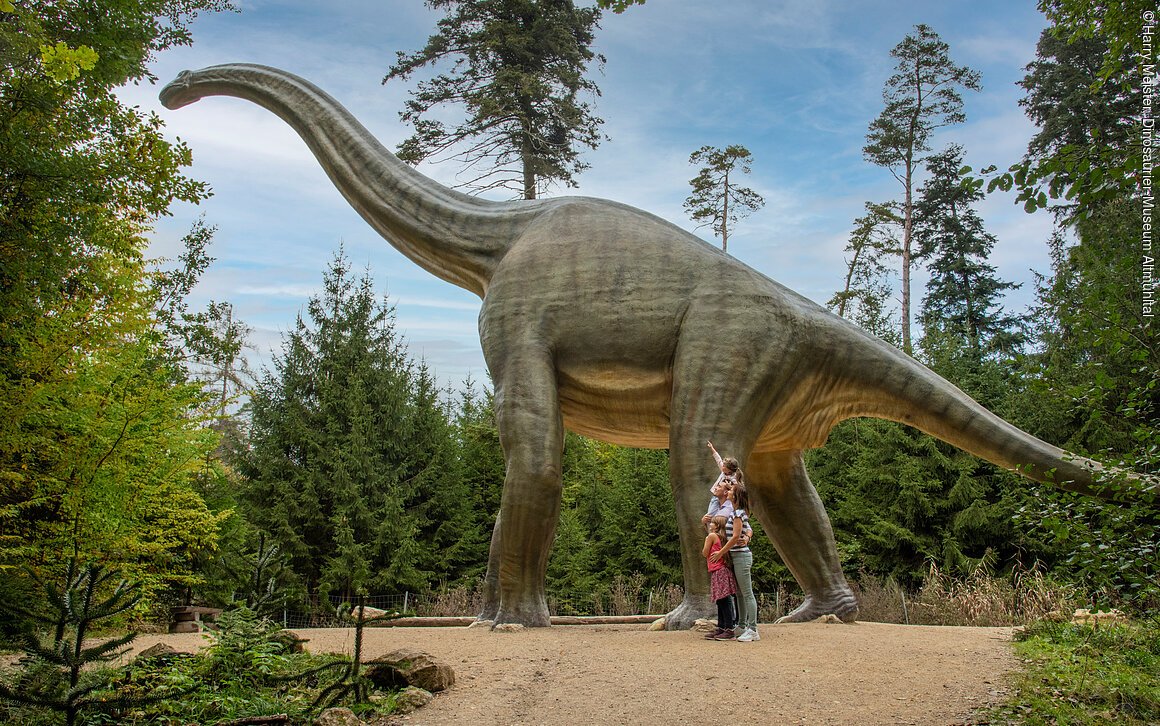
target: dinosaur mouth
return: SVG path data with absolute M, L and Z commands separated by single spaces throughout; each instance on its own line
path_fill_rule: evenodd
M 172 110 L 183 107 L 196 101 L 198 97 L 189 93 L 193 83 L 193 73 L 187 69 L 179 73 L 176 78 L 164 87 L 159 94 L 160 100 L 165 107 Z

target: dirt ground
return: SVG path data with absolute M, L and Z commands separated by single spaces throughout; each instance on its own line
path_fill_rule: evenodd
M 477 628 L 370 628 L 365 636 L 364 655 L 367 659 L 403 647 L 421 649 L 454 667 L 457 684 L 401 723 L 417 726 L 469 725 L 482 726 L 600 724 L 771 724 L 967 724 L 972 710 L 1001 698 L 1005 692 L 1004 675 L 1017 667 L 1009 646 L 1010 628 L 929 627 L 863 623 L 851 624 L 761 625 L 761 641 L 749 643 L 707 641 L 696 631 L 652 632 L 645 626 L 564 626 L 504 634 Z M 299 629 L 312 652 L 349 650 L 353 643 L 353 629 Z M 192 651 L 207 643 L 203 635 L 140 635 L 134 649 L 135 653 L 162 640 L 180 650 Z

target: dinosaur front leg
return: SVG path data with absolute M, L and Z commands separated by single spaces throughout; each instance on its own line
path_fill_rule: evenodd
M 718 473 L 705 443 L 715 433 L 690 424 L 678 425 L 673 428 L 695 430 L 683 435 L 674 431 L 670 451 L 670 476 L 681 548 L 684 588 L 684 597 L 679 606 L 666 615 L 666 630 L 679 630 L 691 628 L 697 619 L 716 617 L 716 607 L 711 597 L 706 562 L 700 551 L 705 538 L 705 529 L 701 522 L 710 498 L 709 487 Z M 726 441 L 719 437 L 715 443 L 728 453 L 733 453 Z
M 495 407 L 501 443 L 505 454 L 506 472 L 500 511 L 493 536 L 485 587 L 485 616 L 496 624 L 512 623 L 527 626 L 549 626 L 550 622 L 545 593 L 545 581 L 548 558 L 559 516 L 562 496 L 561 467 L 563 440 L 563 426 L 553 368 L 546 362 L 541 366 L 507 367 L 495 387 Z M 492 602 L 487 602 L 490 590 Z
M 858 611 L 857 601 L 842 572 L 831 524 L 815 488 L 809 480 L 800 451 L 754 454 L 748 459 L 746 471 L 754 511 L 784 561 L 805 593 L 804 604 L 777 622 L 804 622 L 832 613 L 847 623 L 855 619 Z

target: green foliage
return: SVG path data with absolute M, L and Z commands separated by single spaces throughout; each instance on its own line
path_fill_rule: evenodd
M 1017 191 L 1015 200 L 1029 212 L 1048 208 L 1069 225 L 1088 217 L 1104 204 L 1137 196 L 1144 156 L 1138 110 L 1143 106 L 1144 69 L 1141 27 L 1143 12 L 1155 8 L 1146 0 L 1100 5 L 1080 0 L 1042 0 L 1040 7 L 1054 23 L 1040 38 L 1035 59 L 1021 85 L 1028 91 L 1021 104 L 1041 129 L 1029 145 L 1027 157 L 997 175 L 995 165 L 982 170 L 983 177 L 972 180 L 980 188 L 986 180 L 988 190 Z
M 982 219 L 971 206 L 983 199 L 982 193 L 961 183 L 962 148 L 953 144 L 943 152 L 929 157 L 926 164 L 930 177 L 919 190 L 920 197 L 915 210 L 915 236 L 921 256 L 927 259 L 930 276 L 922 302 L 921 319 L 924 329 L 923 351 L 938 350 L 943 358 L 965 354 L 969 365 L 979 369 L 987 359 L 1015 353 L 1024 340 L 1020 318 L 1003 312 L 1000 303 L 1003 293 L 1020 286 L 997 279 L 994 267 L 986 262 L 997 240 L 984 229 Z M 932 345 L 941 334 L 941 345 Z
M 548 571 L 548 592 L 560 614 L 591 613 L 594 603 L 607 599 L 615 583 L 638 579 L 642 586 L 650 588 L 681 582 L 681 561 L 674 506 L 669 481 L 667 452 L 619 447 L 568 433 L 565 444 L 563 505 Z
M 251 425 L 248 448 L 238 450 L 238 470 L 248 479 L 244 493 L 248 519 L 271 536 L 310 591 L 349 599 L 363 588 L 379 592 L 422 589 L 441 580 L 456 580 L 486 552 L 465 553 L 457 546 L 466 532 L 479 542 L 479 518 L 487 514 L 471 510 L 472 498 L 461 475 L 453 427 L 428 369 L 412 364 L 394 329 L 392 308 L 377 301 L 369 274 L 356 281 L 340 252 L 324 277 L 324 293 L 308 303 L 309 322 L 302 318 L 284 343 L 283 353 L 259 383 L 250 401 Z
M 610 9 L 615 13 L 619 14 L 624 12 L 630 7 L 634 5 L 641 5 L 645 4 L 646 0 L 598 0 L 597 5 L 603 9 Z
M 1154 621 L 1094 628 L 1090 626 L 1041 621 L 1021 632 L 1015 645 L 1016 653 L 1028 667 L 1016 677 L 1015 692 L 1004 705 L 986 712 L 992 723 L 1048 724 L 1152 724 L 1160 721 L 1160 681 L 1155 677 L 1160 670 L 1160 633 Z
M 95 644 L 87 638 L 98 621 L 114 618 L 132 608 L 141 596 L 123 580 L 110 590 L 112 574 L 96 565 L 78 567 L 75 558 L 70 563 L 65 589 L 59 589 L 47 582 L 41 583 L 53 611 L 42 614 L 25 608 L 21 614 L 49 629 L 48 633 L 29 633 L 25 639 L 22 671 L 11 685 L 0 683 L 0 698 L 63 714 L 68 725 L 72 726 L 85 711 L 105 710 L 142 700 L 106 692 L 110 683 L 110 672 L 92 667 L 118 657 L 135 637 L 135 632 Z M 5 603 L 5 609 L 19 608 L 15 603 Z
M 218 617 L 212 632 L 214 643 L 206 652 L 201 675 L 211 680 L 240 679 L 253 685 L 272 675 L 284 673 L 289 662 L 285 642 L 274 636 L 282 628 L 244 605 L 223 611 Z
M 186 25 L 196 12 L 226 7 L 216 0 L 113 1 L 100 5 L 30 1 L 11 4 L 0 28 L 0 591 L 21 592 L 22 565 L 45 577 L 62 574 L 63 563 L 75 556 L 108 563 L 142 584 L 142 608 L 162 590 L 190 581 L 194 558 L 215 546 L 216 519 L 189 489 L 189 482 L 205 464 L 216 438 L 202 426 L 202 400 L 197 386 L 186 382 L 170 347 L 155 326 L 155 297 L 142 256 L 148 226 L 175 201 L 196 202 L 206 196 L 206 188 L 180 173 L 189 162 L 188 148 L 165 140 L 159 119 L 123 105 L 113 92 L 120 84 L 147 78 L 146 65 L 157 51 L 189 41 Z
M 764 206 L 764 199 L 751 189 L 736 185 L 737 173 L 749 174 L 752 155 L 744 146 L 731 145 L 722 150 L 707 145 L 690 154 L 689 163 L 695 165 L 703 165 L 696 177 L 689 182 L 694 192 L 684 201 L 684 208 L 691 218 L 703 226 L 710 226 L 716 236 L 722 238 L 722 250 L 726 252 L 730 226 L 735 225 L 737 221 Z
M 420 68 L 454 57 L 453 71 L 419 83 L 400 118 L 417 129 L 397 150 L 400 158 L 411 163 L 447 155 L 465 164 L 467 179 L 463 185 L 476 190 L 508 188 L 531 200 L 555 182 L 575 186 L 574 175 L 588 167 L 580 159 L 579 147 L 595 149 L 602 139 L 599 128 L 603 121 L 593 115 L 590 104 L 579 99 L 581 94 L 600 95 L 596 84 L 583 76 L 591 61 L 604 61 L 590 49 L 600 16 L 600 9 L 577 7 L 569 0 L 427 0 L 427 6 L 448 12 L 423 49 L 411 54 L 400 52 L 384 80 L 405 79 Z M 467 119 L 451 128 L 425 115 L 445 104 L 463 105 Z
M 999 486 L 990 467 L 971 456 L 908 427 L 888 421 L 859 419 L 843 422 L 833 429 L 826 447 L 808 453 L 808 462 L 832 521 L 846 571 L 852 574 L 861 571 L 912 587 L 924 580 L 931 561 L 947 573 L 962 574 L 973 571 L 984 556 L 996 549 L 1010 555 L 1009 506 L 1001 500 Z

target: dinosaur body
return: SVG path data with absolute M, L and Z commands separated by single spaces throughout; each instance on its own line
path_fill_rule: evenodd
M 444 188 L 399 161 L 334 100 L 304 80 L 277 69 L 237 63 L 184 73 L 161 92 L 166 107 L 177 108 L 209 95 L 239 96 L 270 109 L 296 128 L 352 206 L 395 247 L 434 275 L 478 294 L 483 300 L 479 321 L 482 346 L 495 388 L 495 410 L 507 467 L 501 508 L 492 539 L 481 619 L 534 626 L 549 625 L 543 582 L 561 504 L 561 459 L 565 428 L 620 445 L 668 449 L 682 552 L 686 599 L 669 617 L 669 627 L 686 627 L 713 608 L 700 546 L 706 483 L 714 476 L 704 445 L 708 438 L 738 458 L 746 469 L 754 511 L 806 594 L 805 604 L 782 620 L 801 621 L 831 613 L 848 620 L 857 613 L 857 602 L 842 573 L 828 518 L 802 463 L 802 450 L 822 445 L 832 425 L 851 416 L 875 416 L 904 422 L 1010 470 L 1090 494 L 1096 462 L 1072 456 L 1009 425 L 911 358 L 665 220 L 625 205 L 587 197 L 492 203 Z

